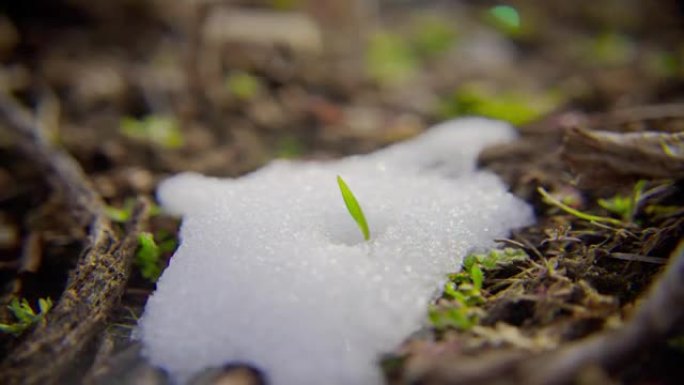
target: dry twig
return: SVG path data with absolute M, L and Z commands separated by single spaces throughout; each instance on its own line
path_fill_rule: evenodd
M 126 235 L 121 237 L 104 213 L 104 203 L 92 187 L 77 162 L 70 156 L 50 143 L 40 125 L 26 109 L 6 93 L 0 93 L 0 121 L 16 137 L 18 145 L 30 160 L 36 164 L 70 208 L 68 215 L 72 215 L 80 225 L 89 228 L 89 233 L 77 266 L 73 272 L 57 305 L 46 317 L 46 322 L 36 327 L 5 359 L 0 366 L 0 383 L 8 385 L 17 384 L 47 384 L 57 382 L 62 374 L 73 364 L 73 360 L 102 328 L 111 310 L 122 294 L 129 274 L 132 257 L 137 245 L 137 235 L 148 211 L 148 204 L 140 200 L 126 229 Z
M 594 182 L 604 183 L 610 179 L 619 180 L 624 176 L 654 178 L 684 178 L 684 133 L 676 133 L 672 134 L 655 132 L 620 133 L 601 131 L 591 131 L 574 127 L 567 130 L 563 150 L 563 156 L 582 178 L 582 182 Z

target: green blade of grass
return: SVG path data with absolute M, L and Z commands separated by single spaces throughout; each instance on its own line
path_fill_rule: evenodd
M 370 231 L 364 214 L 358 201 L 344 180 L 338 174 L 337 180 L 342 196 L 349 213 L 356 222 L 366 241 L 370 240 Z
M 607 223 L 618 226 L 625 224 L 622 221 L 612 218 L 588 214 L 572 208 L 564 204 L 558 200 L 554 198 L 545 190 L 541 187 L 537 188 L 538 193 L 542 196 L 545 202 L 555 206 L 567 213 L 574 216 L 579 218 L 590 222 Z

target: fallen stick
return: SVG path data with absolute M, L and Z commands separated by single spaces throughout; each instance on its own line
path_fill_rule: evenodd
M 0 364 L 0 383 L 7 385 L 22 384 L 48 384 L 58 382 L 60 378 L 73 364 L 76 357 L 102 329 L 108 316 L 121 297 L 129 275 L 132 258 L 137 246 L 137 236 L 147 216 L 149 204 L 140 199 L 122 237 L 105 214 L 103 201 L 91 185 L 78 163 L 68 154 L 50 143 L 41 126 L 25 108 L 7 93 L 0 93 L 0 122 L 16 138 L 17 144 L 31 161 L 40 169 L 69 208 L 67 215 L 72 215 L 79 224 L 90 229 L 77 265 L 71 274 L 64 291 L 55 308 L 48 313 L 44 323 L 39 324 Z
M 637 178 L 684 178 L 684 133 L 637 132 L 633 133 L 620 133 L 604 131 L 592 131 L 574 127 L 566 130 L 562 156 L 581 177 L 581 182 L 605 183 L 610 179 L 622 181 L 625 176 Z

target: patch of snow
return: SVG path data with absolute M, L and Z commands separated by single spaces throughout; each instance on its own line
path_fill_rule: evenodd
M 264 371 L 273 385 L 315 384 L 382 384 L 378 356 L 397 347 L 406 337 L 426 323 L 428 303 L 438 294 L 447 274 L 459 270 L 463 258 L 470 249 L 492 246 L 494 238 L 506 236 L 511 229 L 532 223 L 531 207 L 507 192 L 506 186 L 493 174 L 475 170 L 476 156 L 484 146 L 514 139 L 514 130 L 505 123 L 475 117 L 442 123 L 416 138 L 367 155 L 326 162 L 276 161 L 258 171 L 236 179 L 217 179 L 189 173 L 177 175 L 163 182 L 157 192 L 163 207 L 182 216 L 181 244 L 157 284 L 157 290 L 149 300 L 139 327 L 145 355 L 155 364 L 170 371 L 180 383 L 201 369 L 237 361 L 250 363 Z M 340 174 L 359 200 L 370 226 L 371 240 L 366 242 L 346 208 L 335 179 Z

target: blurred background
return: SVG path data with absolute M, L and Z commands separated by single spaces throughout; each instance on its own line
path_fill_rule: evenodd
M 509 1 L 296 0 L 222 1 L 206 0 L 33 0 L 3 2 L 0 8 L 0 86 L 36 108 L 66 148 L 91 172 L 104 172 L 121 167 L 140 167 L 162 172 L 193 170 L 219 175 L 236 175 L 255 168 L 275 157 L 326 156 L 362 152 L 414 135 L 434 122 L 461 115 L 484 115 L 523 125 L 560 110 L 594 111 L 681 99 L 684 74 L 683 3 L 675 0 L 538 1 Z M 119 195 L 103 188 L 106 198 Z
M 570 230 L 551 220 L 547 229 L 536 185 L 544 185 L 574 199 L 580 209 L 587 201 L 558 155 L 563 127 L 576 126 L 599 129 L 684 131 L 684 1 L 671 0 L 480 1 L 414 0 L 9 0 L 0 2 L 0 93 L 11 95 L 36 116 L 48 139 L 75 157 L 106 204 L 109 217 L 118 224 L 130 219 L 134 196 L 153 196 L 158 181 L 173 173 L 190 170 L 218 176 L 238 176 L 278 158 L 323 159 L 365 152 L 417 135 L 436 122 L 459 116 L 480 115 L 507 121 L 521 129 L 525 140 L 517 149 L 490 153 L 501 157 L 487 165 L 499 173 L 515 193 L 536 204 L 540 228 L 528 230 L 543 252 L 545 239 Z M 35 163 L 18 150 L 17 142 L 0 123 L 0 323 L 13 320 L 5 305 L 14 297 L 28 298 L 32 305 L 40 298 L 60 298 L 69 272 L 76 265 L 87 231 L 67 214 L 63 199 L 51 189 Z M 148 237 L 159 244 L 145 266 L 142 240 L 127 289 L 107 331 L 125 345 L 159 274 L 175 249 L 178 220 L 156 212 L 150 220 Z M 600 271 L 592 258 L 572 279 L 586 279 L 604 294 L 614 295 L 629 306 L 648 284 L 657 267 L 631 264 L 629 268 L 601 260 L 609 269 Z M 663 246 L 644 230 L 643 246 L 627 244 L 619 234 L 606 230 L 608 238 L 588 237 L 587 249 L 665 254 L 681 235 L 676 225 L 666 225 L 659 234 L 669 234 Z M 639 372 L 644 379 L 672 377 L 660 365 L 681 371 L 680 361 L 668 351 Z M 595 326 L 572 329 L 557 339 L 572 340 L 602 328 L 607 317 L 601 312 Z M 0 358 L 21 340 L 0 333 Z M 562 312 L 554 310 L 538 324 L 565 319 Z M 609 119 L 596 119 L 617 110 Z M 610 315 L 622 310 L 613 306 Z

